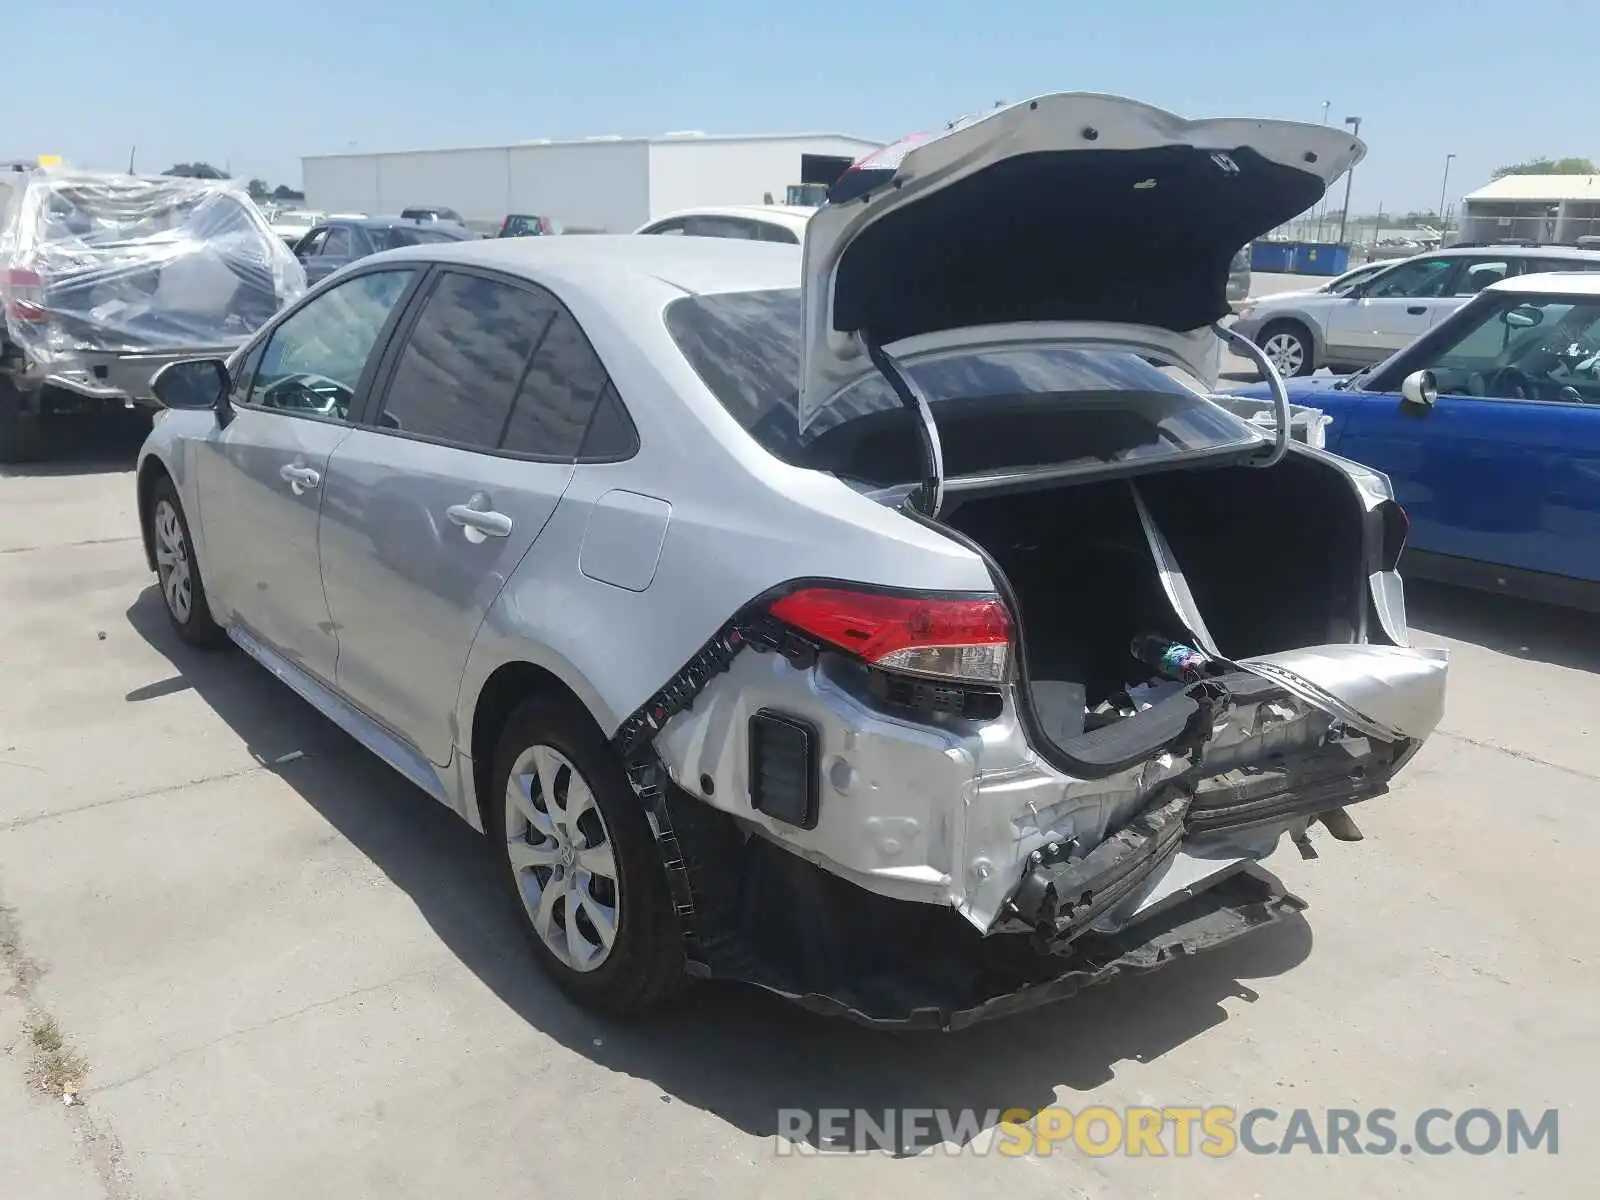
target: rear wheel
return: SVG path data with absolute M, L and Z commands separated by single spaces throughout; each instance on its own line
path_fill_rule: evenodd
M 212 617 L 198 563 L 194 555 L 192 538 L 175 485 L 163 474 L 153 485 L 149 510 L 149 543 L 154 549 L 159 584 L 170 620 L 179 637 L 190 644 L 203 647 L 215 647 L 225 642 L 225 634 Z
M 635 1012 L 651 1007 L 686 984 L 682 937 L 651 828 L 622 766 L 586 712 L 567 698 L 541 695 L 515 710 L 499 740 L 487 815 L 503 866 L 503 877 L 538 959 L 557 984 L 579 1001 L 614 1012 Z
M 28 411 L 21 393 L 10 379 L 0 376 L 0 462 L 19 463 L 35 461 L 42 457 L 44 449 L 40 414 L 36 411 Z
M 1309 376 L 1315 369 L 1314 346 L 1308 331 L 1297 322 L 1285 321 L 1268 325 L 1263 331 L 1259 345 L 1282 377 Z

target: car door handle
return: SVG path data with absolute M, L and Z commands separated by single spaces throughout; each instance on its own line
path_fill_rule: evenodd
M 1426 306 L 1418 305 L 1407 307 L 1407 313 L 1411 315 L 1424 315 L 1427 311 Z
M 289 483 L 295 495 L 302 495 L 307 490 L 315 488 L 320 484 L 320 474 L 314 469 L 299 465 L 287 464 L 280 468 L 280 478 Z
M 480 543 L 487 537 L 507 537 L 513 529 L 512 519 L 505 514 L 487 509 L 481 497 L 474 497 L 471 503 L 450 506 L 447 510 L 448 519 L 463 529 L 463 533 L 469 542 Z

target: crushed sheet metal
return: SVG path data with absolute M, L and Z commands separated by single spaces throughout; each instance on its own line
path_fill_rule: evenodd
M 1336 644 L 1281 652 L 1237 661 L 1240 667 L 1271 679 L 1297 696 L 1365 732 L 1388 741 L 1424 738 L 1442 720 L 1449 652 L 1442 648 L 1411 648 L 1356 644 Z

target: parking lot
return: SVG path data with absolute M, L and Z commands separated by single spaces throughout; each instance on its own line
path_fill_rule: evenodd
M 1594 618 L 1444 589 L 1411 589 L 1418 641 L 1452 647 L 1454 662 L 1446 721 L 1393 794 L 1356 810 L 1365 843 L 1316 842 L 1321 858 L 1303 862 L 1287 844 L 1272 865 L 1311 906 L 1305 917 L 1149 977 L 1124 979 L 1051 1009 L 949 1036 L 886 1036 L 827 1021 L 742 988 L 702 987 L 671 1011 L 638 1024 L 600 1020 L 570 1005 L 540 976 L 489 884 L 490 859 L 479 839 L 238 653 L 199 654 L 172 636 L 136 536 L 131 429 L 110 431 L 70 459 L 0 477 L 0 941 L 7 981 L 0 999 L 0 1196 L 22 1200 L 88 1197 L 410 1197 L 649 1193 L 659 1195 L 1008 1197 L 1378 1195 L 1477 1197 L 1588 1195 L 1587 1148 L 1598 1133 L 1591 1082 L 1600 1069 L 1591 865 L 1600 844 L 1600 636 Z M 981 1154 L 992 1123 L 960 1153 L 798 1155 L 780 1134 L 780 1109 L 1037 1109 L 1057 1105 L 1395 1109 L 1402 1123 L 1426 1108 L 1560 1110 L 1559 1154 L 1232 1155 L 1228 1158 Z M 74 1105 L 40 1091 L 77 1084 Z M 60 1031 L 54 1058 L 38 1030 Z

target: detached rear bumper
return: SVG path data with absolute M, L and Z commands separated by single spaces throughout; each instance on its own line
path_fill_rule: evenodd
M 205 357 L 226 358 L 236 346 L 217 346 L 117 353 L 84 351 L 74 356 L 71 361 L 51 364 L 43 381 L 87 401 L 134 406 L 155 407 L 156 402 L 150 382 L 156 372 L 172 362 Z

